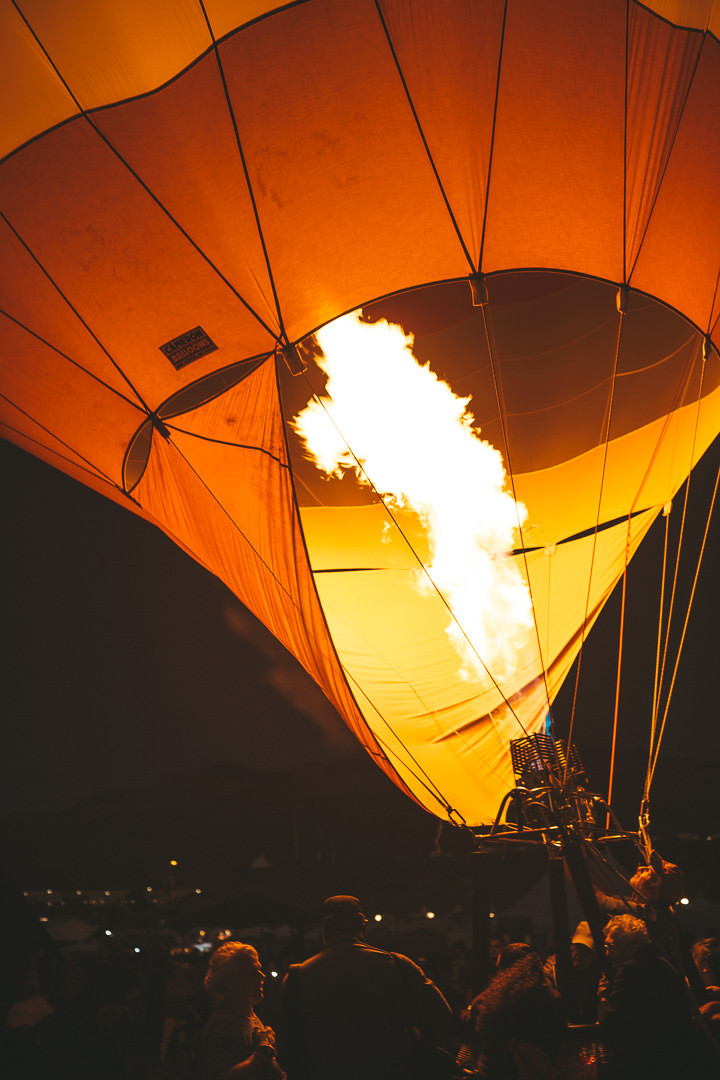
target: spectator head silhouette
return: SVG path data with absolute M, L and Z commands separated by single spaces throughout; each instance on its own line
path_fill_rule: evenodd
M 604 935 L 607 954 L 612 966 L 617 967 L 635 957 L 639 950 L 651 942 L 645 923 L 640 919 L 630 914 L 620 914 L 611 918 L 606 925 Z
M 349 937 L 362 939 L 367 921 L 359 901 L 356 897 L 345 895 L 336 895 L 326 899 L 323 904 L 321 925 L 323 937 L 326 943 L 341 937 Z
M 205 989 L 214 999 L 238 1005 L 249 1010 L 263 998 L 264 975 L 257 951 L 252 946 L 236 941 L 230 941 L 223 944 L 213 953 L 204 982 Z

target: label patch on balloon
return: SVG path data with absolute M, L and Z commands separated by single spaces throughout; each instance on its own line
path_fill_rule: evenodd
M 170 361 L 177 371 L 194 361 L 218 349 L 218 348 L 201 326 L 197 326 L 174 339 L 160 346 L 160 350 Z

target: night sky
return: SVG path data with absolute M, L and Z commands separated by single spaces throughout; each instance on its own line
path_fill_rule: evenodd
M 151 526 L 7 443 L 0 442 L 0 471 L 5 508 L 2 544 L 5 644 L 2 661 L 5 742 L 0 814 L 67 806 L 89 795 L 148 783 L 173 773 L 228 761 L 254 768 L 275 770 L 306 762 L 363 754 L 332 709 L 295 662 L 222 585 Z M 716 620 L 720 531 L 715 520 L 669 718 L 662 769 L 678 757 L 720 761 L 720 729 L 716 696 L 719 637 Z M 656 526 L 631 566 L 619 753 L 639 755 L 644 746 L 656 635 L 657 572 L 663 536 Z M 583 655 L 575 737 L 600 784 L 606 777 L 614 698 L 618 601 L 612 598 Z M 687 595 L 687 568 L 694 564 L 720 454 L 715 445 L 694 475 L 687 531 L 688 558 L 682 578 L 683 598 Z M 572 676 L 555 709 L 561 734 L 567 723 L 572 697 Z M 681 502 L 677 499 L 672 522 L 679 523 Z
M 177 548 L 161 531 L 5 442 L 0 442 L 0 461 L 6 525 L 2 538 L 5 645 L 2 667 L 5 726 L 4 778 L 0 786 L 1 812 L 67 805 L 90 794 L 146 783 L 178 771 L 230 761 L 253 768 L 276 769 L 339 754 L 362 754 L 336 713 L 294 660 L 219 581 Z

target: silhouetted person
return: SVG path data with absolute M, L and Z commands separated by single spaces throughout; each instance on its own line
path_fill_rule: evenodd
M 699 998 L 700 1011 L 708 1025 L 708 1031 L 716 1041 L 720 1042 L 720 937 L 709 937 L 696 941 L 691 948 L 691 954 L 698 973 L 702 988 Z
M 502 949 L 498 958 L 498 971 L 486 989 L 474 999 L 469 1011 L 469 1019 L 475 1034 L 459 1055 L 459 1061 L 467 1071 L 467 1075 L 482 1080 L 523 1080 L 527 1077 L 555 1078 L 558 1074 L 556 1065 L 565 1047 L 566 1027 L 561 999 L 545 977 L 541 959 L 535 950 L 523 943 L 510 943 Z
M 605 930 L 605 946 L 612 969 L 611 977 L 600 981 L 598 1015 L 601 1029 L 614 1059 L 618 1078 L 625 1080 L 675 1080 L 680 1077 L 699 1078 L 717 1074 L 711 1071 L 694 1024 L 693 1009 L 685 981 L 655 947 L 643 920 L 630 914 L 621 914 L 610 919 Z
M 564 1005 L 568 1021 L 573 1024 L 595 1024 L 597 1017 L 597 991 L 602 968 L 598 957 L 588 922 L 579 922 L 573 934 L 570 945 L 571 968 L 568 974 L 568 982 L 567 991 L 564 996 Z M 556 964 L 556 959 L 554 955 L 547 958 L 544 968 L 545 973 L 552 987 L 558 991 Z
M 600 908 L 608 917 L 620 914 L 630 914 L 644 920 L 650 936 L 663 956 L 681 972 L 684 966 L 680 943 L 680 933 L 672 905 L 683 896 L 685 885 L 684 875 L 676 865 L 665 861 L 656 852 L 652 852 L 647 864 L 640 863 L 629 882 L 632 889 L 631 896 L 610 896 L 596 885 L 595 890 Z
M 439 1047 L 448 1037 L 452 1019 L 450 1008 L 440 991 L 409 958 L 370 946 L 365 939 L 366 920 L 357 898 L 337 895 L 324 901 L 322 922 L 323 950 L 302 964 L 291 965 L 283 983 L 278 1041 L 279 1060 L 292 1080 L 394 1080 L 407 1075 L 416 1042 L 420 1037 Z
M 264 974 L 256 950 L 248 945 L 232 941 L 221 945 L 212 956 L 205 980 L 205 988 L 217 1004 L 205 1027 L 202 1036 L 201 1055 L 203 1080 L 284 1080 L 284 1074 L 275 1060 L 274 1034 L 255 1014 L 254 1007 L 263 997 Z

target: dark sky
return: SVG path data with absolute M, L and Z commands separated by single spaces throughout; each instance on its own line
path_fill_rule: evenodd
M 180 551 L 160 531 L 5 442 L 0 442 L 0 467 L 5 512 L 2 545 L 5 646 L 3 652 L 4 774 L 0 788 L 0 813 L 69 805 L 90 794 L 151 782 L 159 776 L 229 760 L 255 768 L 279 768 L 306 761 L 362 754 L 329 705 L 291 658 L 222 585 Z M 719 530 L 715 522 L 669 719 L 663 761 L 698 756 L 720 760 L 720 728 L 716 696 L 719 639 L 717 627 Z M 620 753 L 639 752 L 644 745 L 656 634 L 657 584 L 653 581 L 662 549 L 662 535 L 656 530 L 631 566 Z M 612 600 L 583 657 L 581 691 L 576 708 L 577 740 L 602 778 L 607 763 L 615 679 L 617 603 Z M 698 472 L 688 530 L 689 566 L 693 566 L 720 452 L 716 446 Z M 572 687 L 563 692 L 556 711 L 561 728 L 568 721 Z M 680 522 L 679 500 L 672 521 Z
M 161 775 L 229 760 L 255 768 L 282 768 L 317 757 L 362 753 L 330 705 L 293 659 L 220 583 L 175 546 L 159 530 L 5 442 L 0 442 L 0 460 L 6 524 L 2 534 L 4 637 L 2 679 L 5 721 L 4 777 L 0 789 L 0 813 L 39 805 L 62 806 L 92 793 L 149 782 Z

